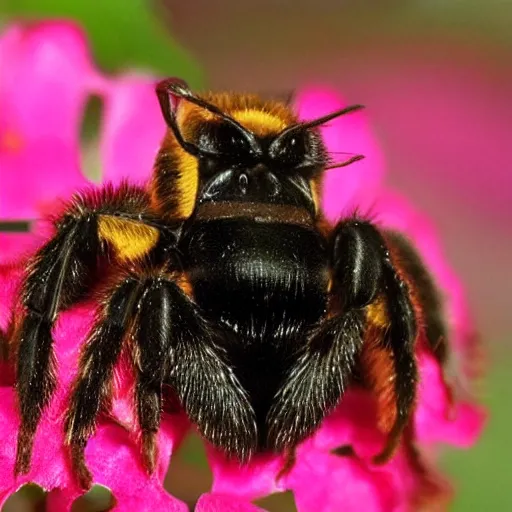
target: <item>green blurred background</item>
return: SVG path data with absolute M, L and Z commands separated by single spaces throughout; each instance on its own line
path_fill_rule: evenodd
M 348 100 L 366 104 L 369 118 L 382 143 L 389 169 L 388 181 L 436 221 L 450 262 L 465 282 L 478 325 L 486 343 L 488 374 L 480 393 L 490 412 L 489 424 L 479 445 L 468 452 L 446 451 L 442 462 L 458 491 L 452 510 L 512 510 L 512 471 L 508 469 L 512 451 L 507 432 L 512 420 L 510 366 L 512 362 L 510 299 L 512 292 L 512 145 L 510 141 L 512 123 L 512 2 L 504 0 L 329 0 L 256 0 L 250 3 L 234 0 L 179 2 L 168 0 L 73 0 L 0 0 L 0 25 L 17 18 L 71 17 L 81 22 L 88 34 L 97 63 L 106 71 L 115 72 L 129 68 L 183 77 L 196 87 L 246 89 L 279 94 L 309 83 L 324 83 L 337 87 Z M 168 480 L 172 493 L 191 503 L 209 486 L 210 478 L 199 443 L 192 438 L 172 465 Z M 82 500 L 77 510 L 105 510 L 109 498 L 96 489 L 93 500 Z M 37 509 L 26 500 L 33 491 L 13 497 L 3 510 L 11 512 Z M 294 510 L 291 496 L 266 499 L 265 506 L 270 510 Z

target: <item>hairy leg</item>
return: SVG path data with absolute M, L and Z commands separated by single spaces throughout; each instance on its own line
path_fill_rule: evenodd
M 414 344 L 416 337 L 416 318 L 407 286 L 395 268 L 383 237 L 376 227 L 367 222 L 355 220 L 340 222 L 332 233 L 331 258 L 333 285 L 332 289 L 333 301 L 331 316 L 314 329 L 304 345 L 278 393 L 267 418 L 269 432 L 268 445 L 274 450 L 280 452 L 295 445 L 312 433 L 322 420 L 340 401 L 360 355 L 369 321 L 374 312 L 375 320 L 386 322 L 378 341 L 379 347 L 390 357 L 393 374 L 393 395 L 395 399 L 396 414 L 387 445 L 377 460 L 385 459 L 391 454 L 410 415 L 415 397 L 417 373 L 414 355 Z M 375 303 L 382 298 L 386 315 L 382 320 L 379 316 Z
M 342 288 L 350 290 L 350 299 L 365 307 L 366 325 L 362 355 L 363 367 L 381 404 L 379 422 L 388 434 L 388 440 L 382 451 L 375 458 L 375 463 L 383 463 L 391 457 L 400 440 L 402 432 L 407 425 L 414 407 L 417 384 L 417 366 L 414 353 L 418 330 L 417 314 L 413 302 L 413 290 L 409 287 L 401 269 L 393 258 L 390 248 L 383 235 L 376 227 L 365 221 L 352 220 L 340 224 L 335 230 L 334 245 L 334 257 L 339 263 L 334 269 Z M 360 270 L 351 276 L 351 269 L 355 267 Z M 351 265 L 345 264 L 349 253 Z M 353 279 L 354 275 L 361 275 L 360 280 Z
M 135 397 L 138 420 L 142 436 L 142 450 L 144 462 L 151 473 L 156 463 L 156 435 L 159 427 L 162 404 L 162 385 L 167 384 L 171 386 L 188 416 L 206 439 L 229 454 L 245 459 L 255 450 L 257 440 L 255 418 L 247 396 L 233 373 L 222 345 L 225 341 L 221 332 L 204 318 L 198 308 L 177 284 L 179 276 L 165 273 L 146 275 L 141 270 L 141 276 L 126 276 L 110 293 L 104 309 L 92 331 L 80 363 L 80 371 L 75 384 L 66 424 L 67 441 L 70 446 L 73 466 L 83 487 L 89 487 L 93 480 L 85 464 L 84 451 L 87 440 L 94 433 L 97 415 L 108 394 L 114 368 L 128 334 L 133 334 L 132 355 L 137 377 Z
M 425 328 L 425 334 L 427 342 L 433 353 L 441 365 L 445 365 L 451 357 L 448 342 L 448 330 L 442 297 L 437 285 L 423 263 L 419 254 L 409 240 L 399 233 L 391 232 L 385 232 L 386 239 L 392 250 L 394 257 L 398 260 L 400 267 L 414 285 L 415 297 L 419 304 Z
M 114 190 L 110 187 L 74 198 L 64 212 L 55 222 L 56 233 L 32 258 L 22 286 L 20 297 L 23 313 L 13 327 L 13 346 L 16 352 L 17 391 L 21 418 L 15 472 L 19 474 L 29 472 L 33 438 L 43 410 L 49 402 L 56 384 L 55 367 L 52 345 L 52 329 L 59 312 L 70 306 L 87 293 L 94 281 L 98 267 L 108 253 L 122 261 L 148 251 L 155 245 L 159 235 L 158 229 L 142 222 L 152 220 L 149 210 L 149 199 L 143 190 L 125 184 Z M 132 241 L 131 245 L 125 243 L 129 237 Z

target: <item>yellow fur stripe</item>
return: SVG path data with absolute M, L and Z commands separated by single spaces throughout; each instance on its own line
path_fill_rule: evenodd
M 234 119 L 257 135 L 262 136 L 276 134 L 282 131 L 287 125 L 284 120 L 277 116 L 265 111 L 254 109 L 248 109 L 231 112 Z
M 199 179 L 198 172 L 198 163 L 197 158 L 191 155 L 180 148 L 179 153 L 178 168 L 179 166 L 179 176 L 176 184 L 178 191 L 178 216 L 182 219 L 186 219 L 190 217 L 194 209 L 195 205 Z
M 159 236 L 159 232 L 156 228 L 134 221 L 106 215 L 100 215 L 98 223 L 98 232 L 100 239 L 113 246 L 118 256 L 122 260 L 134 260 L 144 256 L 156 245 Z

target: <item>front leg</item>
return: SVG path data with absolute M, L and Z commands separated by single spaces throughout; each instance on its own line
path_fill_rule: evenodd
M 21 314 L 17 316 L 11 329 L 13 338 L 11 346 L 15 347 L 16 369 L 16 384 L 21 420 L 18 438 L 15 472 L 21 474 L 29 472 L 33 440 L 43 410 L 49 403 L 56 385 L 56 375 L 53 348 L 52 330 L 59 313 L 83 297 L 93 285 L 97 272 L 110 256 L 121 262 L 133 261 L 148 254 L 158 243 L 163 232 L 155 225 L 148 194 L 139 188 L 123 184 L 116 189 L 108 186 L 101 190 L 76 195 L 60 217 L 55 220 L 55 234 L 29 261 L 27 272 L 21 287 Z
M 365 221 L 351 220 L 337 224 L 331 236 L 332 301 L 333 306 L 330 318 L 322 322 L 312 332 L 279 391 L 267 418 L 269 447 L 277 452 L 285 451 L 296 445 L 313 432 L 324 418 L 340 401 L 357 362 L 368 330 L 376 322 L 381 328 L 382 337 L 378 341 L 378 347 L 391 357 L 393 368 L 393 394 L 396 400 L 396 414 L 386 447 L 377 459 L 381 460 L 390 456 L 410 415 L 415 396 L 417 372 L 414 356 L 414 343 L 416 336 L 416 320 L 408 289 L 392 263 L 390 253 L 383 237 L 373 225 Z

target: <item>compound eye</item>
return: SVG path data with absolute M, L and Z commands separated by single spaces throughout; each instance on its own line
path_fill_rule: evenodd
M 307 134 L 301 131 L 294 130 L 288 133 L 285 132 L 274 140 L 270 146 L 269 151 L 270 158 L 280 167 L 289 168 L 294 168 L 298 166 L 304 161 L 308 147 Z
M 204 125 L 201 130 L 198 142 L 200 149 L 209 153 L 216 155 L 224 160 L 229 161 L 245 160 L 250 156 L 251 150 L 249 143 L 242 133 L 234 127 L 228 124 L 222 123 L 209 123 Z

